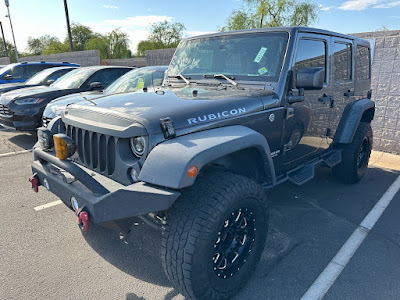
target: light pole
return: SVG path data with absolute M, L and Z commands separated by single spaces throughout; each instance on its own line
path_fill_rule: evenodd
M 67 27 L 69 39 L 70 51 L 73 52 L 73 48 L 72 37 L 70 26 L 69 15 L 68 11 L 67 0 L 64 0 L 64 5 L 66 17 Z
M 19 60 L 17 48 L 16 44 L 15 39 L 12 23 L 9 9 L 9 0 L 5 0 L 5 4 L 7 8 L 8 13 L 7 17 L 9 18 L 10 22 L 11 29 L 14 43 L 16 57 L 16 61 L 19 62 Z
M 5 52 L 6 57 L 10 57 L 8 55 L 8 51 L 5 38 L 3 29 L 2 22 L 0 22 L 0 27 L 3 41 Z

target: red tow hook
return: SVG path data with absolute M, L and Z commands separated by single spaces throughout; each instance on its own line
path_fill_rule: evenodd
M 29 178 L 29 182 L 32 184 L 32 188 L 34 191 L 34 192 L 38 193 L 38 179 L 36 177 L 37 174 L 36 173 L 34 174 Z
M 78 224 L 79 228 L 83 231 L 87 231 L 88 227 L 88 223 L 89 217 L 88 213 L 86 211 L 82 211 L 82 209 L 80 209 L 76 211 L 76 214 L 78 218 Z

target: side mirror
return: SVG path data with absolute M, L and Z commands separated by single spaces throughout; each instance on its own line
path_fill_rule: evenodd
M 8 74 L 4 75 L 2 79 L 7 80 L 12 80 L 13 79 L 13 75 L 11 74 Z
M 49 86 L 57 80 L 54 79 L 48 79 L 45 85 Z
M 90 90 L 99 90 L 103 89 L 103 87 L 101 83 L 99 82 L 92 82 L 91 84 L 90 82 L 89 89 Z
M 300 89 L 309 90 L 319 90 L 323 88 L 325 77 L 325 69 L 320 67 L 306 67 L 308 68 L 303 68 L 299 69 L 297 73 L 296 84 L 296 88 Z

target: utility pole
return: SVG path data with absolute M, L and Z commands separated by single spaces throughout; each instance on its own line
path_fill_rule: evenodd
M 70 25 L 68 9 L 67 2 L 67 0 L 64 0 L 64 5 L 66 17 L 67 27 L 69 39 L 70 51 L 73 52 L 73 48 L 72 37 Z
M 8 14 L 9 15 L 7 15 L 10 21 L 10 24 L 13 38 L 15 51 L 16 57 L 16 62 L 19 62 L 19 60 L 17 48 L 16 44 L 15 39 L 12 23 L 9 9 L 9 0 L 5 0 L 5 4 L 7 8 Z
M 8 51 L 5 38 L 3 29 L 2 22 L 0 22 L 0 27 L 3 41 L 5 52 L 6 57 L 9 57 L 8 52 Z

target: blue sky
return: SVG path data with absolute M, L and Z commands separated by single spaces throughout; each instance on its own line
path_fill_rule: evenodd
M 156 0 L 147 1 L 139 0 L 68 0 L 70 18 L 72 22 L 77 22 L 91 26 L 95 31 L 105 33 L 120 27 L 129 34 L 131 41 L 131 47 L 135 52 L 137 43 L 147 37 L 149 27 L 152 23 L 166 20 L 168 21 L 184 23 L 187 29 L 186 35 L 188 36 L 217 31 L 218 26 L 222 26 L 233 9 L 242 8 L 242 0 L 204 0 L 200 1 Z M 317 1 L 309 0 L 320 6 L 319 20 L 312 26 L 339 32 L 346 33 L 373 31 L 383 26 L 391 30 L 400 30 L 400 0 L 323 0 Z M 29 36 L 36 37 L 46 34 L 54 35 L 63 39 L 66 34 L 66 30 L 63 0 L 10 0 L 10 10 L 19 51 L 25 50 L 27 40 Z M 12 40 L 9 21 L 5 16 L 7 12 L 4 2 L 0 0 L 0 21 L 2 21 L 7 41 Z

